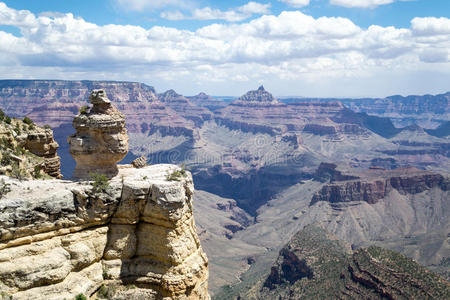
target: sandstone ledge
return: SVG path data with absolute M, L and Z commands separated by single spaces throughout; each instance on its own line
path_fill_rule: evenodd
M 49 299 L 70 299 L 81 293 L 91 296 L 104 284 L 134 285 L 138 288 L 118 292 L 115 298 L 152 299 L 210 299 L 207 290 L 208 262 L 199 242 L 192 212 L 193 181 L 189 172 L 179 181 L 166 181 L 166 175 L 179 168 L 172 165 L 154 165 L 138 169 L 127 166 L 120 167 L 118 175 L 110 180 L 110 186 L 106 193 L 93 194 L 90 182 L 76 182 L 60 180 L 40 180 L 20 182 L 6 177 L 1 177 L 11 185 L 11 192 L 0 200 L 0 292 L 18 299 L 44 298 Z

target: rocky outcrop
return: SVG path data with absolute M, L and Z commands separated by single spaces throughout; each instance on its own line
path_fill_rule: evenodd
M 322 162 L 319 166 L 314 175 L 314 179 L 321 182 L 329 182 L 342 181 L 356 179 L 360 178 L 358 176 L 346 175 L 342 173 L 343 172 L 337 169 L 338 165 L 331 163 L 326 163 Z
M 295 234 L 289 242 L 282 249 L 268 276 L 256 284 L 247 284 L 240 293 L 238 299 L 386 299 L 447 299 L 450 295 L 450 286 L 449 282 L 419 265 L 414 261 L 396 252 L 373 246 L 352 252 L 347 244 L 339 240 L 319 227 L 310 225 Z
M 320 201 L 326 201 L 332 203 L 342 202 L 363 201 L 372 204 L 376 203 L 380 199 L 384 198 L 386 194 L 386 181 L 379 179 L 381 180 L 369 181 L 352 181 L 343 183 L 326 185 L 318 192 L 314 196 L 311 201 L 311 205 L 312 205 Z
M 37 180 L 20 182 L 4 176 L 0 178 L 12 188 L 0 201 L 0 294 L 17 299 L 72 299 L 80 293 L 89 297 L 101 288 L 106 289 L 113 299 L 209 299 L 207 288 L 208 262 L 203 252 L 196 232 L 192 209 L 193 184 L 191 175 L 186 173 L 176 181 L 168 181 L 166 175 L 180 169 L 172 165 L 154 165 L 139 169 L 124 166 L 118 175 L 110 181 L 103 191 L 95 190 L 89 182 L 76 182 L 56 180 L 48 181 Z
M 90 102 L 94 106 L 88 111 L 88 107 L 73 119 L 73 126 L 77 131 L 67 139 L 70 146 L 70 152 L 77 163 L 73 176 L 75 179 L 89 178 L 91 173 L 97 173 L 104 174 L 110 177 L 117 175 L 118 171 L 117 167 L 117 163 L 124 158 L 128 151 L 128 136 L 125 127 L 125 116 L 115 108 L 107 97 L 104 90 L 93 90 L 89 98 Z
M 27 118 L 23 120 L 15 119 L 6 123 L 6 117 L 2 117 L 0 121 L 0 139 L 1 174 L 5 174 L 19 178 L 34 178 L 41 177 L 44 173 L 55 178 L 61 178 L 60 167 L 60 158 L 57 153 L 58 144 L 53 137 L 53 131 L 49 128 L 43 128 L 34 124 L 31 119 Z
M 142 156 L 132 161 L 132 165 L 136 168 L 141 168 L 146 166 L 147 164 L 147 160 L 145 156 Z
M 262 85 L 256 90 L 248 91 L 248 92 L 240 97 L 239 100 L 243 101 L 256 102 L 278 102 L 272 95 L 272 94 L 266 91 Z
M 40 157 L 44 157 L 43 171 L 49 175 L 56 178 L 61 178 L 62 176 L 60 172 L 60 158 L 57 153 L 57 150 L 59 146 L 57 142 L 53 139 L 53 131 L 49 128 L 36 128 L 28 133 L 24 147 L 24 148 L 29 150 L 32 153 Z
M 312 205 L 320 201 L 324 201 L 332 203 L 347 202 L 355 201 L 359 202 L 363 201 L 372 204 L 376 203 L 394 189 L 401 194 L 417 194 L 436 187 L 447 192 L 450 188 L 450 180 L 442 175 L 437 173 L 423 171 L 413 168 L 407 168 L 405 169 L 388 170 L 380 169 L 370 169 L 364 174 L 359 174 L 360 179 L 348 180 L 344 178 L 338 178 L 344 181 L 338 182 L 333 182 L 322 187 L 322 189 L 315 194 L 312 199 L 310 205 Z M 319 179 L 331 176 L 335 176 L 335 173 L 325 172 L 324 169 L 327 165 L 321 164 L 317 175 Z

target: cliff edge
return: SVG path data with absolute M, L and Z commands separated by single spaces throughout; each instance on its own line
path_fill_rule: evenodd
M 61 180 L 45 180 L 21 181 L 0 175 L 3 186 L 9 187 L 0 200 L 0 294 L 15 299 L 72 299 L 81 293 L 90 298 L 105 297 L 109 299 L 209 299 L 207 288 L 208 270 L 208 261 L 202 249 L 196 232 L 192 209 L 193 185 L 191 174 L 173 165 L 154 165 L 138 169 L 127 166 L 120 167 L 118 175 L 108 181 L 90 181 L 76 182 Z

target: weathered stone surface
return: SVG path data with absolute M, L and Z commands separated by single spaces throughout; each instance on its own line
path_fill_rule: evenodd
M 112 299 L 160 299 L 164 297 L 171 299 L 209 299 L 207 288 L 208 270 L 208 261 L 202 249 L 196 232 L 192 209 L 193 182 L 189 172 L 179 181 L 167 181 L 165 177 L 179 167 L 169 165 L 154 165 L 138 169 L 127 166 L 121 168 L 119 174 L 111 180 L 105 193 L 94 193 L 88 182 L 76 182 L 56 180 L 22 182 L 1 176 L 13 189 L 0 202 L 0 291 L 17 299 L 43 298 L 48 299 L 72 299 L 78 294 L 93 295 L 101 284 L 111 285 L 135 284 L 138 288 L 120 288 L 112 295 Z
M 132 161 L 132 165 L 136 168 L 141 168 L 146 166 L 147 164 L 147 158 L 144 156 L 142 156 Z
M 53 131 L 50 129 L 42 129 L 37 126 L 34 130 L 30 131 L 27 135 L 26 143 L 23 148 L 28 149 L 31 153 L 44 158 L 44 164 L 43 168 L 44 172 L 55 178 L 61 178 L 62 176 L 60 173 L 60 158 L 57 153 L 57 150 L 59 146 L 57 142 L 53 139 Z
M 117 163 L 125 157 L 128 151 L 128 137 L 125 125 L 125 116 L 115 108 L 107 97 L 104 90 L 93 90 L 89 98 L 93 106 L 88 112 L 82 112 L 74 118 L 73 123 L 76 133 L 68 138 L 68 142 L 70 145 L 70 152 L 77 163 L 73 176 L 75 179 L 86 179 L 90 177 L 90 173 L 97 173 L 104 174 L 110 177 L 117 175 L 118 171 L 117 167 Z

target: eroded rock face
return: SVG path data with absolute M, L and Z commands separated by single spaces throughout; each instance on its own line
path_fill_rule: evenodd
M 72 299 L 80 293 L 95 298 L 94 293 L 103 283 L 107 288 L 112 285 L 119 286 L 111 298 L 116 299 L 208 299 L 208 261 L 201 247 L 197 234 L 192 209 L 193 184 L 191 174 L 187 173 L 178 181 L 166 181 L 166 175 L 179 168 L 172 165 L 153 165 L 139 169 L 129 167 L 120 169 L 119 175 L 112 179 L 105 193 L 94 193 L 88 182 L 75 182 L 58 180 L 48 181 L 35 180 L 21 182 L 2 176 L 12 189 L 0 202 L 0 292 L 15 299 Z
M 277 102 L 277 101 L 272 95 L 272 94 L 266 91 L 263 86 L 261 86 L 256 90 L 248 91 L 248 92 L 240 97 L 239 100 L 245 101 L 260 102 Z
M 449 190 L 450 186 L 449 179 L 440 174 L 411 168 L 389 170 L 379 169 L 371 169 L 363 175 L 359 174 L 361 178 L 347 175 L 341 176 L 340 171 L 337 177 L 333 178 L 338 182 L 332 182 L 323 186 L 321 190 L 315 193 L 311 201 L 311 205 L 320 201 L 324 201 L 332 203 L 362 201 L 372 204 L 376 203 L 394 189 L 401 194 L 417 194 L 435 187 L 438 187 L 444 191 Z M 318 170 L 318 173 L 327 166 L 322 163 Z
M 296 233 L 288 243 L 280 250 L 279 255 L 266 279 L 247 285 L 252 288 L 244 287 L 240 292 L 238 299 L 288 299 L 292 300 L 301 299 L 407 299 L 416 298 L 447 299 L 450 295 L 450 287 L 448 281 L 429 271 L 412 260 L 396 252 L 373 246 L 355 251 L 351 251 L 349 245 L 330 234 L 323 229 L 314 225 L 308 225 L 302 230 Z
M 47 129 L 37 128 L 27 134 L 26 142 L 24 147 L 34 154 L 40 157 L 44 157 L 44 163 L 43 168 L 44 172 L 53 177 L 57 178 L 61 178 L 62 176 L 60 172 L 60 158 L 57 153 L 57 150 L 59 146 L 57 142 L 54 140 L 53 133 L 52 129 Z
M 85 179 L 90 177 L 89 173 L 97 173 L 104 174 L 110 177 L 117 175 L 118 172 L 117 163 L 125 157 L 128 151 L 128 137 L 125 125 L 125 116 L 113 106 L 107 96 L 104 90 L 93 90 L 89 98 L 90 102 L 94 106 L 88 111 L 82 112 L 74 118 L 73 123 L 76 133 L 68 138 L 68 142 L 70 146 L 70 152 L 77 163 L 73 176 L 76 179 Z
M 24 178 L 33 178 L 42 176 L 45 173 L 56 178 L 61 178 L 60 167 L 60 158 L 57 153 L 58 145 L 53 136 L 53 131 L 49 128 L 40 127 L 33 124 L 27 124 L 18 119 L 14 119 L 11 124 L 0 123 L 0 140 L 2 140 L 2 145 L 0 145 L 1 155 L 3 162 L 0 171 L 1 174 L 12 175 L 11 170 L 15 167 L 21 170 Z M 15 149 L 23 149 L 19 154 Z M 12 160 L 19 164 L 13 166 L 14 162 Z M 8 155 L 12 159 L 7 159 Z

